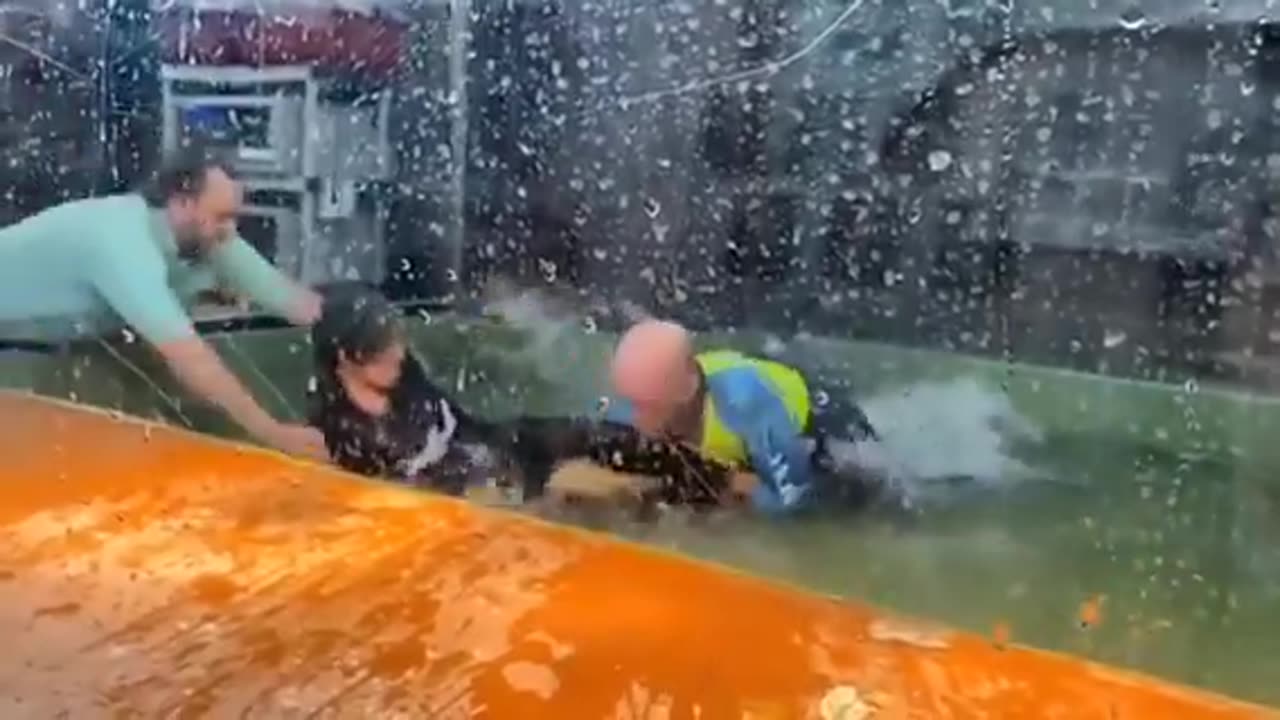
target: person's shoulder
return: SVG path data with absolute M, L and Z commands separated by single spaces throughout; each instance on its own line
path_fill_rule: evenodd
M 773 397 L 773 393 L 761 370 L 756 365 L 749 363 L 740 363 L 708 376 L 707 382 L 709 391 L 718 404 L 725 407 L 734 407 L 746 411 Z
M 122 233 L 144 240 L 149 239 L 152 210 L 141 196 L 135 193 L 121 194 L 97 197 L 79 201 L 75 212 L 87 222 L 91 222 L 112 232 Z
M 402 362 L 400 377 L 393 391 L 393 395 L 399 400 L 399 404 L 403 406 L 415 406 L 422 403 L 433 403 L 446 398 L 446 394 L 431 380 L 427 373 L 425 366 L 417 355 L 412 351 L 406 354 Z
M 136 195 L 116 195 L 77 199 L 47 208 L 3 230 L 4 238 L 18 241 L 11 246 L 83 268 L 88 273 L 102 272 L 111 267 L 128 266 L 138 269 L 157 260 L 163 262 L 155 243 L 151 241 L 148 210 L 142 198 Z
M 47 229 L 72 242 L 95 243 L 108 236 L 136 237 L 146 230 L 149 219 L 147 207 L 140 196 L 129 194 L 101 196 L 73 200 L 45 210 L 37 217 Z
M 130 192 L 96 196 L 81 199 L 68 204 L 93 208 L 98 211 L 110 211 L 140 214 L 146 214 L 150 209 L 142 195 Z
M 127 218 L 131 213 L 129 198 L 121 196 L 106 196 L 75 199 L 45 208 L 5 229 L 9 232 L 25 232 L 34 231 L 43 235 L 42 242 L 69 244 L 91 242 L 96 238 L 118 227 L 120 220 Z
M 147 221 L 148 213 L 147 205 L 141 196 L 133 193 L 89 197 L 69 201 L 48 209 L 43 214 L 57 219 L 63 222 L 80 224 L 87 228 L 102 229 L 111 229 L 114 223 L 122 221 L 134 223 Z
M 138 194 L 122 194 L 94 198 L 78 201 L 74 207 L 68 208 L 72 216 L 71 220 L 75 225 L 94 229 L 84 235 L 93 242 L 92 254 L 105 258 L 114 257 L 126 257 L 132 260 L 149 259 L 163 261 L 160 249 L 153 236 L 151 209 Z

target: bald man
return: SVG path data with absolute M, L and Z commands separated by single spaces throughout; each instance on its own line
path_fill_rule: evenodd
M 813 481 L 814 469 L 830 469 L 825 450 L 826 431 L 815 427 L 815 410 L 805 378 L 797 370 L 777 362 L 753 358 L 726 349 L 696 354 L 689 332 L 676 323 L 650 319 L 633 326 L 620 340 L 611 365 L 613 391 L 625 402 L 610 404 L 609 419 L 631 424 L 644 433 L 675 438 L 699 447 L 704 455 L 733 466 L 752 470 L 760 479 L 749 494 L 756 509 L 771 513 L 786 513 L 812 504 L 816 494 Z M 874 431 L 859 409 L 850 417 L 840 418 L 854 435 L 874 438 Z

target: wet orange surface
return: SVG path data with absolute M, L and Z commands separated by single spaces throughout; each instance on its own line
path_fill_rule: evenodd
M 504 718 L 1105 718 L 1254 718 L 1275 716 L 1260 708 L 1047 653 L 1012 647 L 849 603 L 830 600 L 582 532 L 359 481 L 336 472 L 200 437 L 16 395 L 0 394 L 0 594 L 0 632 L 7 646 L 0 672 L 0 718 L 193 717 Z

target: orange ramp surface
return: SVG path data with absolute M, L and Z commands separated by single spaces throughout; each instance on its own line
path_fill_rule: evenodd
M 188 433 L 21 395 L 0 393 L 0 593 L 0 631 L 7 646 L 0 672 L 0 718 L 108 717 L 581 718 L 1050 718 L 1155 719 L 1276 717 L 1266 709 L 1055 654 L 1010 647 L 856 604 L 823 598 L 589 533 L 359 480 L 328 469 Z

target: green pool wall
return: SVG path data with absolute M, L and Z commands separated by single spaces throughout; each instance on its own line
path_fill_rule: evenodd
M 1256 466 L 1280 467 L 1280 397 L 1216 386 L 1176 385 L 1137 381 L 936 351 L 818 337 L 792 338 L 781 356 L 805 367 L 845 377 L 863 398 L 924 382 L 969 378 L 1005 393 L 1016 410 L 1047 434 L 1109 436 L 1172 454 L 1229 456 Z M 604 389 L 606 356 L 614 337 L 604 332 L 587 333 L 573 327 L 535 334 L 488 320 L 435 316 L 429 321 L 412 321 L 412 339 L 435 377 L 480 411 L 501 415 L 523 408 L 535 412 L 571 412 L 591 408 Z M 237 434 L 210 409 L 185 396 L 154 357 L 141 346 L 106 349 L 91 345 L 59 356 L 0 353 L 0 387 L 21 388 L 141 415 L 173 417 L 171 397 L 201 430 Z M 310 369 L 310 347 L 302 330 L 274 329 L 208 335 L 230 366 L 269 410 L 283 417 L 302 418 Z M 763 352 L 769 339 L 757 333 L 699 336 L 701 347 L 735 347 L 750 352 Z M 125 357 L 139 372 L 127 369 L 118 357 Z

